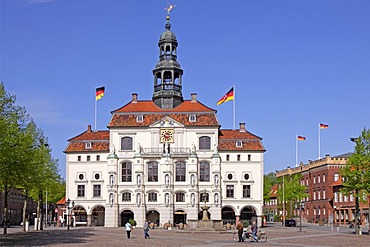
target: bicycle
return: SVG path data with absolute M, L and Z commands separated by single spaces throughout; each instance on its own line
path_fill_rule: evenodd
M 267 233 L 265 231 L 259 230 L 258 229 L 257 236 L 257 241 L 264 242 L 268 241 L 267 240 Z M 242 239 L 244 241 L 246 240 L 252 242 L 250 241 L 254 241 L 253 237 L 251 232 L 249 231 L 244 230 L 243 232 Z M 238 232 L 234 232 L 233 235 L 233 239 L 236 243 L 237 242 L 239 241 Z

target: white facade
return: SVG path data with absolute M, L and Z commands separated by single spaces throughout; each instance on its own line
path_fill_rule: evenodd
M 191 228 L 196 228 L 202 216 L 202 206 L 207 205 L 209 216 L 214 228 L 218 229 L 227 223 L 235 224 L 240 220 L 257 220 L 261 226 L 263 199 L 263 156 L 265 151 L 260 138 L 247 131 L 244 124 L 240 124 L 240 128 L 236 130 L 221 130 L 215 111 L 196 100 L 196 94 L 191 94 L 191 100 L 183 100 L 182 95 L 182 70 L 178 62 L 176 53 L 177 43 L 176 36 L 170 31 L 169 18 L 158 45 L 160 49 L 160 59 L 153 72 L 155 78 L 153 97 L 151 101 L 139 101 L 136 94 L 132 94 L 132 101 L 112 112 L 112 117 L 108 126 L 109 130 L 92 132 L 90 125 L 84 133 L 70 139 L 66 151 L 66 180 L 67 186 L 66 197 L 75 202 L 74 212 L 76 223 L 91 226 L 119 227 L 125 224 L 130 218 L 136 220 L 138 226 L 142 226 L 146 218 L 158 225 L 185 223 Z

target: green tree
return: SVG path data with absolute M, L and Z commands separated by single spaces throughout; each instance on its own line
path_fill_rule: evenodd
M 370 130 L 365 128 L 361 133 L 359 137 L 356 139 L 356 143 L 353 154 L 349 157 L 347 161 L 347 165 L 341 169 L 341 174 L 343 181 L 342 185 L 341 192 L 347 194 L 354 193 L 356 206 L 355 227 L 356 225 L 355 231 L 357 235 L 359 233 L 357 225 L 357 222 L 359 218 L 359 201 L 369 197 L 370 193 Z
M 269 200 L 271 195 L 271 191 L 274 185 L 277 183 L 276 174 L 272 172 L 271 172 L 266 175 L 264 175 L 264 201 L 268 201 Z
M 4 203 L 3 220 L 8 221 L 8 195 L 11 189 L 17 187 L 20 183 L 21 178 L 20 174 L 22 174 L 24 170 L 23 164 L 25 163 L 30 156 L 29 148 L 32 143 L 32 134 L 30 134 L 29 116 L 26 113 L 25 109 L 15 105 L 15 97 L 8 94 L 5 90 L 4 84 L 0 83 L 0 188 L 4 193 Z M 4 234 L 7 234 L 6 223 L 4 226 Z
M 37 217 L 42 220 L 42 211 L 43 195 L 47 189 L 52 194 L 59 195 L 63 193 L 62 187 L 64 183 L 59 174 L 57 160 L 53 159 L 51 155 L 51 151 L 42 132 L 36 125 L 26 112 L 25 108 L 15 105 L 16 97 L 7 93 L 2 82 L 0 85 L 0 191 L 4 191 L 4 203 L 3 220 L 8 221 L 8 195 L 11 189 L 21 189 L 27 197 L 29 196 L 38 202 L 38 208 Z M 23 220 L 25 220 L 25 210 L 27 206 L 25 199 Z M 6 223 L 4 226 L 4 234 L 7 234 Z
M 285 218 L 289 218 L 293 217 L 294 208 L 306 197 L 309 195 L 306 192 L 306 186 L 300 184 L 302 174 L 294 174 L 292 175 L 288 175 L 278 179 L 278 183 L 280 184 L 277 194 L 280 209 L 283 210 L 283 205 L 284 203 L 286 213 Z

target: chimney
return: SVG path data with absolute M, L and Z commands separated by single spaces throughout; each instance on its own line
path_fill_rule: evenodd
M 92 132 L 91 128 L 91 125 L 89 125 L 88 124 L 87 133 L 91 133 Z
M 240 127 L 240 132 L 246 132 L 245 123 L 239 123 Z
M 192 93 L 191 96 L 191 102 L 197 102 L 197 94 L 196 93 Z
M 132 93 L 132 103 L 137 103 L 138 94 L 136 93 Z

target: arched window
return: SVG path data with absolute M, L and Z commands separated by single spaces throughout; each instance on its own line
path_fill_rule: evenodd
M 185 193 L 183 192 L 176 192 L 176 202 L 185 202 Z
M 131 137 L 124 137 L 122 138 L 121 139 L 121 150 L 132 150 L 133 148 L 133 141 Z
M 185 162 L 176 162 L 176 182 L 185 182 L 186 180 L 186 169 Z
M 158 163 L 156 162 L 148 162 L 148 182 L 158 182 Z
M 211 138 L 207 136 L 203 136 L 199 138 L 199 149 L 202 150 L 210 150 L 211 144 L 210 145 L 210 140 Z
M 209 202 L 209 194 L 207 193 L 200 193 L 200 202 Z
M 149 192 L 148 195 L 148 202 L 157 202 L 157 193 L 155 192 Z
M 334 181 L 338 181 L 339 179 L 339 173 L 334 173 Z
M 132 182 L 132 164 L 129 162 L 123 162 L 122 165 L 122 182 Z
M 209 182 L 210 180 L 210 164 L 207 162 L 202 161 L 201 163 L 200 161 L 200 181 L 205 182 Z

